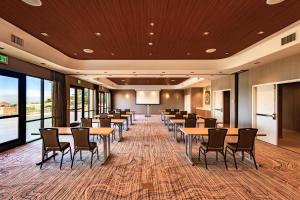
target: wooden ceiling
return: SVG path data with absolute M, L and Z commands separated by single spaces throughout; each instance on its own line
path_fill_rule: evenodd
M 1 0 L 0 17 L 15 25 L 58 50 L 71 57 L 79 59 L 218 59 L 230 56 L 244 49 L 300 19 L 300 0 L 287 0 L 282 3 L 271 6 L 266 4 L 264 0 L 97 0 L 68 0 L 42 0 L 42 7 L 32 7 L 19 0 Z M 95 50 L 93 54 L 87 54 L 82 51 L 87 48 Z M 208 54 L 205 49 L 216 48 L 216 52 Z M 43 32 L 48 33 L 47 38 L 39 33 Z M 98 31 L 102 36 L 95 36 Z M 149 26 L 152 21 L 155 26 Z M 260 30 L 265 33 L 259 35 Z M 204 31 L 210 34 L 204 35 Z M 151 31 L 155 35 L 150 35 Z M 149 46 L 150 41 L 153 45 Z
M 167 78 L 107 78 L 111 81 L 118 85 L 176 85 L 181 83 L 187 80 L 189 78 L 175 78 L 169 77 Z

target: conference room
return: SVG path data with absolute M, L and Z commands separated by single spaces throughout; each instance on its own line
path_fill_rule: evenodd
M 0 199 L 140 199 L 300 199 L 300 13 L 300 0 L 73 0 L 1 0 L 0 12 Z

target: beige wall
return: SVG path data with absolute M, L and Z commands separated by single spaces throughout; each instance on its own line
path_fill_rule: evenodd
M 154 114 L 158 114 L 163 110 L 167 108 L 171 108 L 172 109 L 176 108 L 182 110 L 184 109 L 184 90 L 161 90 L 160 97 L 160 105 L 152 105 L 151 108 L 151 113 Z M 112 90 L 112 103 L 113 109 L 124 109 L 129 108 L 136 111 L 139 114 L 144 114 L 146 110 L 146 106 L 144 105 L 136 105 L 136 100 L 135 96 L 136 94 L 135 90 Z M 167 93 L 169 96 L 169 98 L 167 98 Z

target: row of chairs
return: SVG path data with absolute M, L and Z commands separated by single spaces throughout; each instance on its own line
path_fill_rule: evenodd
M 40 133 L 42 138 L 43 144 L 43 149 L 42 162 L 40 166 L 40 169 L 42 169 L 42 166 L 45 160 L 45 156 L 48 155 L 49 152 L 53 152 L 54 157 L 53 157 L 55 161 L 56 152 L 61 152 L 62 156 L 61 154 L 60 168 L 61 170 L 64 155 L 65 155 L 70 152 L 70 156 L 72 161 L 71 166 L 72 169 L 75 158 L 76 153 L 80 152 L 80 158 L 82 161 L 82 151 L 87 151 L 91 152 L 91 154 L 90 169 L 92 166 L 93 158 L 96 153 L 99 161 L 99 154 L 98 147 L 96 142 L 91 142 L 89 139 L 90 135 L 89 130 L 88 128 L 72 128 L 71 130 L 74 142 L 74 152 L 72 156 L 72 150 L 71 146 L 69 142 L 60 142 L 59 139 L 58 129 L 54 128 L 43 128 L 45 129 L 40 129 Z
M 199 148 L 199 162 L 201 154 L 203 154 L 205 159 L 205 165 L 207 170 L 207 161 L 206 154 L 211 151 L 216 152 L 216 159 L 218 159 L 218 154 L 219 152 L 222 156 L 223 155 L 226 168 L 227 170 L 227 163 L 226 158 L 227 152 L 231 154 L 233 156 L 236 169 L 238 169 L 235 155 L 238 151 L 242 153 L 242 160 L 244 160 L 244 154 L 245 152 L 249 154 L 253 160 L 256 170 L 257 166 L 254 153 L 253 152 L 255 139 L 258 129 L 251 128 L 247 128 L 239 129 L 238 132 L 238 141 L 235 143 L 227 143 L 225 148 L 224 148 L 226 133 L 227 135 L 227 129 L 213 128 L 215 129 L 208 129 L 208 141 L 206 142 L 201 142 L 201 144 Z

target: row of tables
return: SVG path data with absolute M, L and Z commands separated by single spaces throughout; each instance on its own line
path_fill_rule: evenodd
M 172 136 L 175 142 L 177 142 L 177 138 L 178 124 L 182 125 L 183 126 L 178 129 L 185 135 L 185 155 L 190 164 L 194 165 L 194 162 L 192 156 L 192 147 L 193 143 L 192 142 L 192 138 L 195 136 L 208 136 L 208 129 L 210 128 L 200 128 L 200 126 L 199 125 L 204 123 L 205 118 L 198 115 L 196 116 L 197 118 L 197 127 L 193 128 L 184 128 L 185 119 L 169 119 L 176 116 L 174 115 L 169 115 L 169 113 L 163 112 L 161 113 L 162 117 L 161 118 L 168 127 L 169 132 L 170 131 L 169 126 L 171 123 L 173 128 L 173 132 Z M 227 135 L 228 137 L 233 136 L 238 136 L 238 132 L 239 128 L 227 128 Z M 258 131 L 256 136 L 266 136 L 266 134 L 261 132 L 262 131 Z M 224 123 L 218 122 L 216 123 L 220 125 Z M 255 153 L 255 141 L 254 143 L 254 155 Z M 186 117 L 188 116 L 183 116 Z
M 90 135 L 96 136 L 100 136 L 102 138 L 103 142 L 103 159 L 101 164 L 104 164 L 109 157 L 110 155 L 110 151 L 111 135 L 115 132 L 114 128 L 104 127 L 100 127 L 100 120 L 102 119 L 97 119 L 101 116 L 97 115 L 96 114 L 92 120 L 92 123 L 97 123 L 99 127 L 91 127 L 89 128 L 90 132 Z M 128 121 L 130 121 L 131 126 L 133 124 L 132 120 L 136 121 L 135 120 L 135 111 L 130 111 L 132 112 L 127 112 L 126 115 L 121 115 L 122 117 L 126 117 L 126 119 L 111 119 L 111 123 L 114 124 L 118 125 L 119 131 L 118 142 L 120 142 L 122 138 L 123 123 L 124 125 L 126 122 L 126 128 L 127 132 L 129 129 L 129 125 Z M 61 135 L 72 135 L 71 128 L 73 127 L 53 127 L 58 129 L 58 134 Z M 55 154 L 45 157 L 47 158 L 43 161 L 45 162 L 50 159 L 57 154 L 55 152 Z M 32 135 L 41 135 L 38 133 L 32 133 Z M 44 148 L 42 148 L 42 157 L 44 154 Z M 39 165 L 43 162 L 38 162 L 37 165 Z M 108 115 L 108 117 L 113 117 L 113 115 Z

